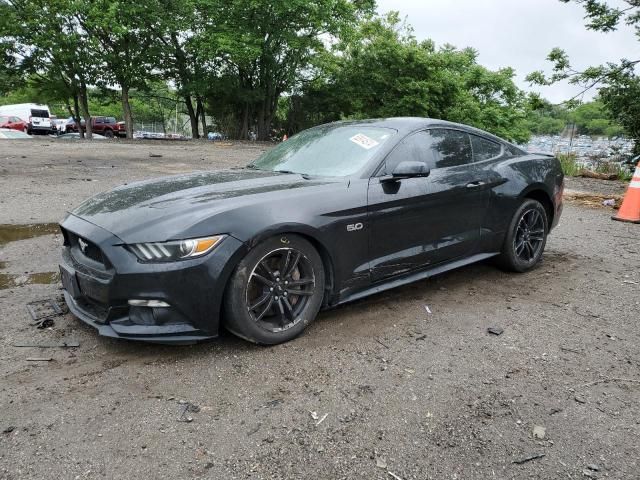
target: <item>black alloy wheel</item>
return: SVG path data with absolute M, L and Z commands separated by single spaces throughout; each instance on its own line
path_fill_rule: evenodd
M 542 247 L 545 240 L 545 223 L 541 214 L 537 209 L 533 208 L 524 212 L 521 217 L 517 226 L 513 241 L 514 243 L 513 247 L 518 258 L 524 261 L 529 262 L 539 256 Z
M 284 342 L 296 337 L 315 319 L 324 299 L 325 277 L 324 266 L 320 255 L 310 242 L 302 237 L 291 234 L 284 234 L 264 241 L 255 247 L 240 261 L 231 277 L 225 292 L 224 309 L 224 324 L 228 330 L 240 337 L 261 344 L 270 345 Z
M 302 252 L 292 248 L 280 248 L 270 252 L 259 261 L 251 273 L 246 291 L 246 304 L 248 312 L 260 327 L 272 332 L 277 332 L 291 328 L 301 319 L 300 314 L 306 306 L 316 287 L 315 276 L 312 265 Z
M 505 269 L 518 272 L 524 272 L 534 267 L 541 259 L 546 243 L 548 231 L 548 215 L 542 204 L 535 199 L 525 199 L 515 213 L 510 223 L 504 242 L 501 254 L 498 258 L 499 264 Z

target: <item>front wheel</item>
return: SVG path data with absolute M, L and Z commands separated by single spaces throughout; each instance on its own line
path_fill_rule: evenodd
M 501 254 L 498 260 L 503 268 L 517 272 L 525 272 L 534 267 L 541 259 L 546 243 L 548 231 L 548 220 L 546 211 L 540 202 L 533 199 L 526 199 L 517 210 L 510 223 Z
M 233 273 L 225 294 L 225 325 L 228 330 L 240 337 L 259 344 L 272 345 L 288 341 L 299 335 L 315 318 L 322 304 L 324 294 L 325 276 L 322 259 L 311 243 L 299 236 L 291 234 L 286 234 L 265 240 L 254 248 L 241 260 Z

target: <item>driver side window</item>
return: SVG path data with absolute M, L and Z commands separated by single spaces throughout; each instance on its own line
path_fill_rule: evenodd
M 416 161 L 426 163 L 429 169 L 435 168 L 435 160 L 432 152 L 430 148 L 430 136 L 428 131 L 422 131 L 411 135 L 404 139 L 386 158 L 385 164 L 380 173 L 382 175 L 391 175 L 399 163 L 403 161 Z

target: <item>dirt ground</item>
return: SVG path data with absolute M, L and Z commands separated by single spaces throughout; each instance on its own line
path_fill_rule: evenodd
M 40 140 L 0 142 L 0 238 L 0 479 L 198 478 L 221 479 L 525 479 L 640 478 L 640 226 L 611 221 L 612 208 L 568 202 L 560 225 L 552 234 L 541 266 L 523 275 L 505 273 L 484 262 L 324 312 L 303 336 L 287 344 L 269 348 L 253 346 L 228 334 L 212 342 L 186 347 L 153 346 L 102 338 L 68 314 L 58 317 L 51 328 L 32 327 L 26 303 L 60 296 L 55 274 L 61 239 L 51 224 L 84 198 L 124 182 L 175 173 L 242 165 L 268 147 L 257 144 L 74 142 Z M 569 179 L 568 189 L 606 195 L 624 193 L 624 184 Z M 20 343 L 75 342 L 81 343 L 76 349 L 16 347 Z M 505 329 L 500 336 L 487 333 L 488 326 Z M 27 228 L 7 227 L 16 224 L 43 224 Z M 52 361 L 27 361 L 35 356 Z

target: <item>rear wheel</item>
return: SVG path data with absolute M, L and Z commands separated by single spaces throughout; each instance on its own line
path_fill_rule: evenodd
M 110 139 L 114 137 L 113 131 L 111 130 L 105 130 L 104 135 L 105 137 Z
M 538 201 L 531 199 L 526 199 L 518 209 L 511 220 L 499 260 L 500 265 L 505 269 L 518 272 L 524 272 L 532 268 L 540 261 L 546 244 L 548 229 L 548 220 L 546 210 Z
M 314 320 L 321 306 L 324 294 L 324 270 L 322 261 L 316 249 L 305 239 L 296 235 L 283 235 L 268 239 L 254 248 L 240 262 L 233 274 L 225 294 L 225 327 L 233 333 L 252 342 L 269 345 L 281 343 L 295 338 Z

